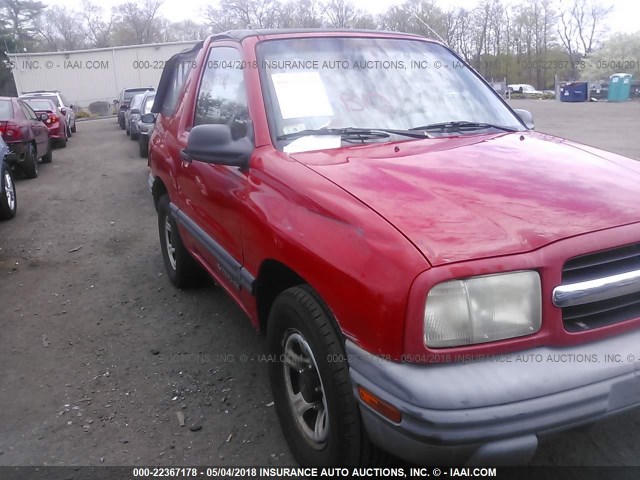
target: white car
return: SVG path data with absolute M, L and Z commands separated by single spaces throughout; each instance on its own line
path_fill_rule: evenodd
M 68 101 L 62 93 L 58 91 L 52 91 L 38 90 L 40 91 L 24 92 L 20 95 L 20 98 L 46 98 L 52 100 L 62 113 L 67 119 L 67 123 L 68 129 L 67 136 L 70 137 L 77 131 L 75 113 L 73 109 L 73 105 L 68 102 Z
M 526 97 L 542 97 L 546 94 L 544 92 L 537 90 L 531 85 L 527 84 L 511 84 L 507 86 L 507 91 L 511 93 L 518 93 Z

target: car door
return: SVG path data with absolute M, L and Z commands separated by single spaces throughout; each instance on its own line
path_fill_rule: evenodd
M 32 138 L 36 141 L 38 158 L 43 155 L 49 150 L 49 133 L 48 129 L 44 123 L 27 103 L 22 101 L 18 101 L 20 107 L 26 118 L 32 133 Z
M 241 210 L 247 179 L 247 172 L 237 167 L 210 164 L 194 160 L 181 159 L 177 171 L 177 186 L 181 198 L 186 200 L 182 206 L 182 212 L 206 235 L 193 244 L 199 254 L 220 277 L 232 287 L 239 288 L 239 271 L 243 261 L 242 242 L 242 220 Z M 184 132 L 178 132 L 176 140 L 178 149 L 186 149 L 189 130 L 194 126 L 205 124 L 229 124 L 236 139 L 248 134 L 249 116 L 242 70 L 237 68 L 242 59 L 241 52 L 232 46 L 215 46 L 210 49 L 202 74 L 191 122 L 186 122 Z

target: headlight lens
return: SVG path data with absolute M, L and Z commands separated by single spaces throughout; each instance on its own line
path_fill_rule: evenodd
M 541 326 L 541 290 L 539 274 L 533 270 L 512 273 L 473 277 L 468 279 L 443 282 L 433 287 L 427 297 L 424 318 L 424 342 L 428 347 L 439 348 L 482 343 L 527 335 L 537 332 Z

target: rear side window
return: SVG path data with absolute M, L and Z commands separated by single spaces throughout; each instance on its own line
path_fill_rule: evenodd
M 14 116 L 13 108 L 12 103 L 10 100 L 0 100 L 0 120 L 7 120 L 13 118 Z
M 249 118 L 245 87 L 244 83 L 243 70 L 235 67 L 242 64 L 242 57 L 239 51 L 231 47 L 214 47 L 210 51 L 199 89 L 194 120 L 194 125 L 205 124 L 228 124 L 231 128 L 234 138 L 240 138 L 246 136 Z

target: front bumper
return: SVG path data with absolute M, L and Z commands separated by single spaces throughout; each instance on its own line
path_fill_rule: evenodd
M 422 365 L 392 362 L 375 357 L 347 340 L 346 347 L 355 394 L 358 399 L 357 386 L 362 386 L 401 411 L 403 420 L 398 424 L 393 423 L 362 403 L 361 408 L 363 421 L 372 441 L 406 461 L 424 464 L 510 465 L 526 463 L 534 454 L 540 436 L 592 423 L 611 414 L 640 405 L 640 330 L 597 342 L 569 348 L 555 348 L 543 347 L 464 363 Z

